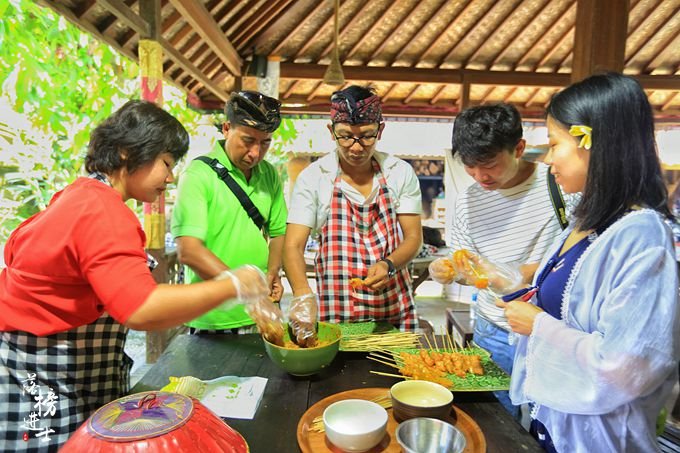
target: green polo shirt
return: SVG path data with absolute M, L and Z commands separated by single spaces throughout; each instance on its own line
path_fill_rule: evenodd
M 259 267 L 263 272 L 267 272 L 268 254 L 268 243 L 233 193 L 207 163 L 193 160 L 179 178 L 177 197 L 172 216 L 172 233 L 174 237 L 191 236 L 202 240 L 207 248 L 232 269 L 249 263 Z M 246 181 L 245 175 L 229 161 L 221 142 L 206 156 L 216 158 L 229 170 L 231 175 L 244 190 L 265 219 L 267 231 L 272 238 L 285 234 L 287 212 L 281 183 L 275 168 L 268 162 L 263 160 L 252 171 L 250 181 Z M 228 329 L 254 324 L 241 305 L 237 305 L 228 310 L 217 308 L 186 324 L 200 329 Z M 201 282 L 200 277 L 186 266 L 186 283 Z

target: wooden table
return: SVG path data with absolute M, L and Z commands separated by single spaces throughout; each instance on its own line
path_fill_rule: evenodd
M 454 337 L 455 341 L 459 344 L 466 345 L 473 340 L 474 328 L 474 320 L 471 320 L 469 303 L 462 308 L 446 308 L 446 328 L 448 333 Z
M 260 335 L 178 335 L 153 366 L 133 389 L 132 393 L 159 389 L 167 384 L 170 376 L 192 376 L 205 380 L 227 375 L 248 376 L 260 376 L 268 378 L 262 401 L 253 420 L 226 419 L 229 425 L 240 432 L 248 442 L 253 453 L 277 451 L 299 451 L 296 435 L 298 421 L 309 407 L 325 397 L 347 390 L 372 387 L 390 387 L 398 379 L 370 374 L 369 370 L 390 372 L 394 370 L 367 359 L 365 353 L 351 352 L 340 352 L 330 367 L 317 375 L 309 377 L 294 377 L 281 370 L 268 359 Z M 472 417 L 481 428 L 486 438 L 488 452 L 522 451 L 527 453 L 543 451 L 529 434 L 504 410 L 490 392 L 454 392 L 454 404 Z

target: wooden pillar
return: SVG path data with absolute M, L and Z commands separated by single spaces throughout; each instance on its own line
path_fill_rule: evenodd
M 163 51 L 159 42 L 161 21 L 160 0 L 140 0 L 140 17 L 145 20 L 148 25 L 148 35 L 139 40 L 138 50 L 141 76 L 140 82 L 142 99 L 156 103 L 159 107 L 163 105 L 162 79 L 163 75 Z M 144 203 L 144 228 L 147 238 L 147 250 L 158 262 L 158 266 L 153 272 L 153 276 L 158 283 L 167 283 L 169 271 L 168 258 L 165 248 L 166 219 L 165 212 L 165 191 L 155 201 L 151 203 Z M 146 333 L 146 360 L 150 363 L 154 363 L 166 347 L 173 332 L 166 330 Z
M 471 84 L 464 75 L 461 87 L 461 91 L 459 99 L 459 111 L 462 111 L 466 109 L 470 106 L 470 92 Z
M 611 71 L 622 72 L 624 67 L 625 49 L 627 34 L 629 7 L 629 0 L 578 0 L 577 7 L 571 82 L 576 82 L 596 73 Z

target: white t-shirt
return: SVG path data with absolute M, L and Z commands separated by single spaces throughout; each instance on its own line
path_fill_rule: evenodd
M 490 191 L 485 190 L 477 183 L 468 187 L 456 200 L 450 237 L 450 244 L 453 250 L 467 249 L 492 261 L 519 264 L 540 262 L 549 247 L 562 230 L 551 202 L 547 182 L 548 166 L 539 163 L 530 177 L 515 187 Z M 487 291 L 480 291 L 477 300 L 479 314 L 504 329 L 510 330 L 502 309 L 495 306 L 493 296 Z
M 321 158 L 307 167 L 301 172 L 296 180 L 289 206 L 289 210 L 287 223 L 304 225 L 310 227 L 314 233 L 318 233 L 325 223 L 329 213 L 335 180 L 338 169 L 338 157 L 336 152 L 332 152 Z M 411 165 L 399 158 L 381 152 L 375 151 L 374 157 L 380 166 L 388 187 L 391 196 L 394 201 L 397 214 L 420 214 L 422 210 L 420 185 L 416 175 Z M 347 183 L 341 183 L 341 190 L 354 203 L 363 204 L 373 202 L 378 192 L 378 178 L 374 177 L 372 193 L 366 198 Z

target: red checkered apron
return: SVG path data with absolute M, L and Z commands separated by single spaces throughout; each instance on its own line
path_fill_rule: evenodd
M 346 198 L 341 189 L 341 173 L 339 169 L 335 180 L 329 216 L 320 233 L 320 246 L 316 258 L 316 278 L 320 303 L 320 320 L 334 322 L 386 321 L 405 331 L 416 330 L 417 318 L 413 300 L 410 274 L 406 269 L 399 270 L 383 291 L 374 292 L 364 288 L 352 289 L 349 282 L 351 278 L 366 278 L 368 268 L 394 251 L 401 241 L 395 208 L 384 177 L 375 159 L 372 164 L 378 176 L 380 188 L 376 201 L 369 205 L 356 205 Z

